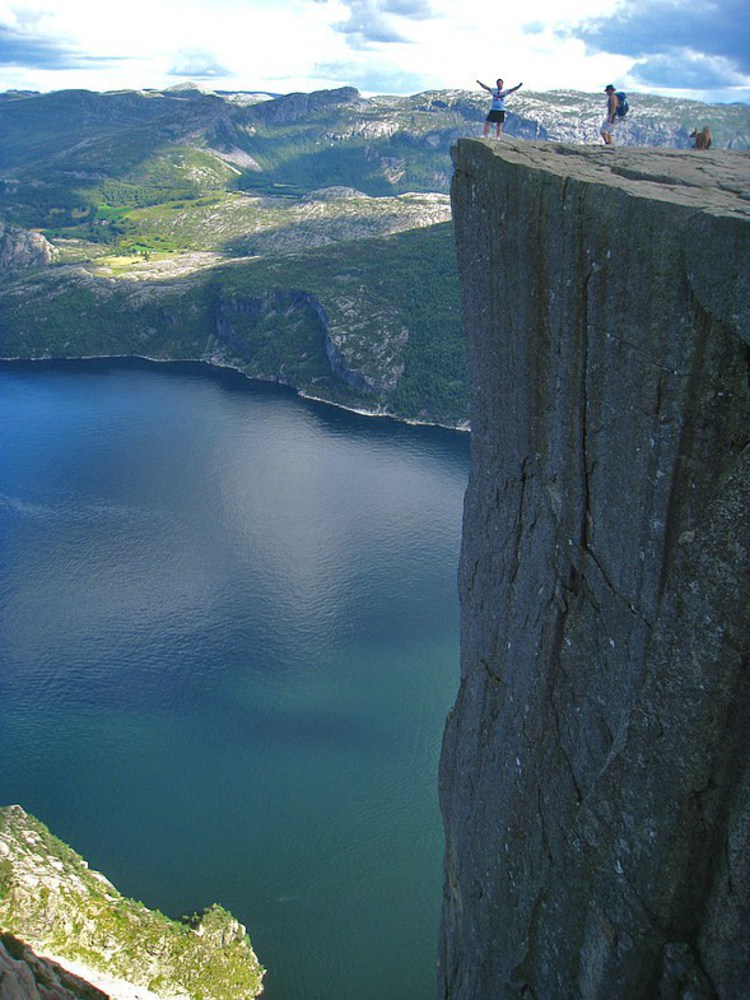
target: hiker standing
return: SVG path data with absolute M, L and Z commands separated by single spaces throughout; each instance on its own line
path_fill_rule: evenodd
M 501 135 L 506 112 L 505 105 L 505 98 L 509 95 L 518 90 L 523 84 L 521 83 L 514 87 L 507 90 L 503 90 L 503 79 L 497 79 L 496 84 L 496 88 L 492 88 L 483 83 L 479 80 L 476 81 L 480 86 L 492 95 L 492 103 L 484 125 L 483 137 L 487 137 L 492 122 L 496 123 L 496 137 L 501 139 Z
M 607 109 L 606 114 L 600 129 L 600 133 L 605 144 L 610 145 L 614 144 L 613 132 L 618 119 L 618 98 L 614 86 L 610 84 L 604 89 L 607 96 Z

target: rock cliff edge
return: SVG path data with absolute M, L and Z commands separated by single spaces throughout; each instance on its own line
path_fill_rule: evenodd
M 750 712 L 750 155 L 461 140 L 454 149 L 453 207 L 471 382 L 472 470 L 466 501 L 460 574 L 462 666 L 460 690 L 445 733 L 439 786 L 446 833 L 445 888 L 439 964 L 439 996 L 453 1000 L 678 1000 L 746 1000 L 750 995 L 750 770 L 748 763 Z
M 52 834 L 47 827 L 17 805 L 0 807 L 0 1000 L 152 1000 L 252 1000 L 262 992 L 263 972 L 244 928 L 231 914 L 216 904 L 178 922 L 121 895 L 103 875 L 90 869 L 83 858 Z

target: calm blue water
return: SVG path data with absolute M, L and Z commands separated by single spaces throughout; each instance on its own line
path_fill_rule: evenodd
M 454 698 L 458 674 L 458 613 L 455 580 L 462 501 L 469 463 L 467 435 L 365 419 L 201 367 L 95 363 L 72 365 L 1 365 L 0 385 L 0 804 L 19 802 L 108 876 L 122 892 L 176 917 L 218 900 L 244 922 L 265 966 L 267 1000 L 432 1000 L 441 878 L 442 838 L 436 796 L 437 759 L 444 718 Z

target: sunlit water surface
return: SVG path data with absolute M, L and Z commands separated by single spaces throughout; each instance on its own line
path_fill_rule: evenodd
M 467 435 L 363 418 L 200 367 L 97 363 L 0 365 L 0 804 L 19 802 L 106 874 L 122 892 L 176 917 L 218 900 L 245 922 L 267 974 L 267 1000 L 432 1000 L 441 881 L 442 837 L 437 803 L 436 770 L 443 723 L 458 686 L 456 570 L 462 498 L 468 471 Z

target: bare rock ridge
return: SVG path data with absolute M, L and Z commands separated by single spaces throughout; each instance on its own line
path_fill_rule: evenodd
M 49 265 L 55 256 L 55 251 L 53 247 L 44 236 L 37 232 L 27 231 L 14 227 L 8 227 L 0 222 L 0 270 L 8 271 L 18 268 Z
M 746 1000 L 750 995 L 750 479 L 750 155 L 591 147 L 466 139 L 454 146 L 453 207 L 471 384 L 472 470 L 466 499 L 460 572 L 462 665 L 459 695 L 447 723 L 439 772 L 447 849 L 439 969 L 440 1000 Z

